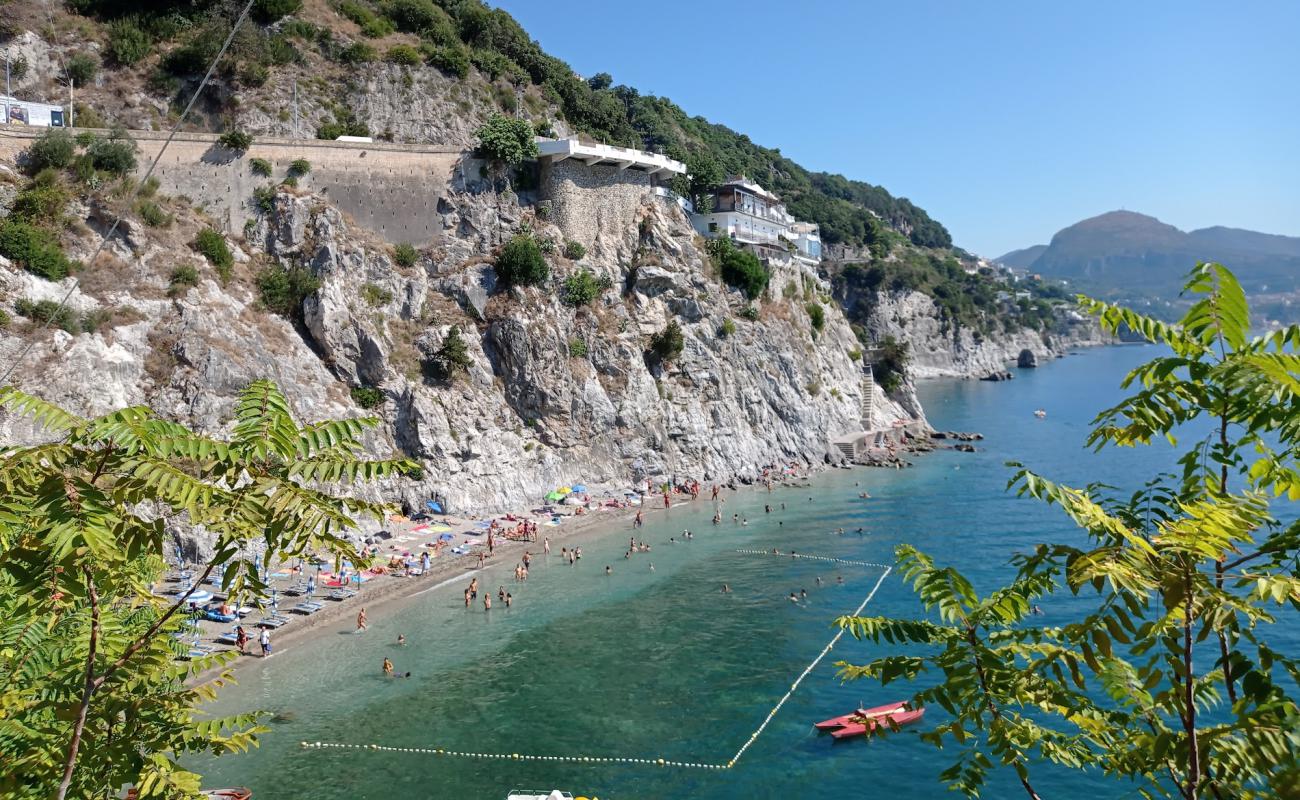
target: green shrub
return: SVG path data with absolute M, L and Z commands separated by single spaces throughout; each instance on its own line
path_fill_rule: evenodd
M 655 360 L 662 362 L 674 361 L 684 351 L 684 335 L 680 325 L 676 320 L 671 320 L 664 330 L 652 335 L 650 342 L 650 351 Z
M 428 46 L 421 47 L 426 63 L 448 74 L 462 79 L 468 76 L 471 64 L 467 50 L 462 46 L 456 45 L 438 47 Z
M 737 248 L 726 238 L 710 240 L 708 249 L 711 256 L 720 268 L 722 278 L 729 285 L 739 289 L 752 301 L 761 296 L 766 288 L 771 276 L 754 254 Z
M 266 56 L 272 64 L 283 65 L 303 61 L 303 57 L 289 37 L 283 33 L 272 37 L 267 42 Z
M 341 63 L 348 64 L 368 63 L 378 60 L 378 53 L 374 47 L 363 42 L 354 42 L 338 52 L 337 58 Z
M 805 305 L 805 309 L 809 316 L 811 325 L 814 332 L 819 334 L 824 329 L 825 323 L 825 312 L 824 307 L 819 303 L 811 302 Z
M 564 283 L 561 298 L 567 304 L 575 307 L 585 305 L 596 299 L 602 291 L 609 289 L 613 284 L 607 276 L 598 277 L 588 269 L 582 269 L 566 277 Z
M 265 84 L 270 78 L 270 69 L 268 65 L 258 62 L 246 62 L 240 65 L 238 72 L 238 80 L 246 87 L 259 87 Z
M 588 348 L 586 342 L 580 338 L 569 339 L 568 346 L 569 356 L 573 358 L 580 358 L 585 357 L 588 353 Z
M 847 351 L 847 354 L 850 359 L 854 361 L 861 361 L 863 354 L 863 350 L 856 348 L 854 348 Z
M 536 135 L 548 138 L 555 138 L 557 135 L 550 120 L 543 119 L 534 122 L 533 127 Z
M 537 243 L 540 250 L 544 255 L 550 255 L 554 253 L 555 249 L 555 242 L 550 237 L 537 239 Z
M 423 60 L 420 53 L 415 47 L 404 44 L 400 44 L 392 46 L 388 49 L 385 55 L 385 59 L 389 62 L 405 66 L 416 66 L 421 64 Z
M 0 328 L 4 328 L 8 326 L 11 320 L 8 312 L 3 309 L 0 309 Z
M 273 171 L 271 163 L 265 159 L 256 157 L 249 160 L 249 165 L 251 170 L 254 175 L 262 177 L 271 177 Z
M 225 148 L 243 153 L 249 149 L 253 143 L 253 139 L 252 135 L 236 129 L 225 131 L 219 138 L 219 143 Z
M 513 237 L 504 247 L 494 263 L 495 272 L 499 281 L 506 286 L 517 286 L 538 285 L 549 279 L 549 270 L 538 243 L 530 236 L 521 234 Z
M 901 387 L 907 376 L 907 369 L 910 358 L 908 343 L 888 336 L 881 343 L 875 360 L 872 365 L 873 375 L 877 383 L 887 392 L 892 392 Z
M 193 247 L 215 266 L 228 268 L 233 266 L 233 256 L 223 236 L 213 228 L 206 228 L 197 234 Z
M 94 168 L 119 176 L 127 174 L 136 168 L 136 145 L 126 134 L 124 130 L 116 127 L 108 138 L 93 137 L 86 149 L 86 154 Z
M 173 220 L 157 203 L 149 200 L 141 200 L 137 205 L 136 210 L 141 219 L 147 226 L 157 228 L 169 226 Z
M 29 172 L 34 174 L 48 168 L 63 169 L 71 165 L 75 156 L 75 143 L 71 134 L 67 131 L 62 129 L 48 128 L 29 146 L 25 153 L 26 165 Z
M 67 59 L 65 67 L 67 77 L 76 87 L 85 86 L 93 79 L 99 68 L 99 60 L 89 53 L 77 52 Z
M 199 280 L 199 273 L 193 265 L 183 264 L 176 267 L 171 274 L 169 284 L 169 294 L 173 296 L 183 294 L 185 290 L 198 284 Z
M 274 203 L 276 195 L 276 188 L 270 185 L 255 187 L 253 194 L 253 204 L 256 209 L 263 213 L 269 213 L 274 210 Z
M 372 283 L 367 283 L 362 288 L 361 294 L 363 299 L 372 307 L 379 307 L 392 302 L 393 296 L 392 292 L 384 288 Z
M 160 186 L 160 180 L 156 177 L 150 177 L 141 185 L 138 194 L 139 197 L 148 199 L 155 196 Z
M 383 12 L 400 30 L 414 33 L 418 33 L 433 26 L 438 22 L 440 17 L 446 18 L 447 14 L 437 7 L 432 0 L 389 0 L 381 5 Z
M 428 365 L 432 377 L 448 381 L 453 380 L 457 373 L 466 372 L 472 363 L 468 353 L 468 346 L 461 334 L 459 326 L 453 325 L 450 329 L 441 346 L 431 359 Z
M 319 281 L 307 268 L 296 265 L 287 268 L 282 264 L 278 263 L 265 269 L 259 274 L 257 281 L 261 302 L 268 310 L 292 320 L 301 320 L 303 301 L 320 287 Z
M 412 267 L 416 262 L 418 257 L 418 253 L 414 246 L 408 243 L 400 243 L 394 249 L 394 260 L 400 266 L 406 268 Z
M 563 253 L 566 258 L 572 260 L 581 260 L 586 254 L 586 248 L 579 242 L 568 239 L 565 243 Z
M 537 148 L 531 125 L 525 120 L 493 114 L 488 120 L 476 133 L 479 140 L 479 151 L 482 156 L 509 166 L 514 166 L 537 156 Z
M 384 402 L 385 397 L 381 390 L 373 387 L 358 386 L 350 388 L 350 393 L 352 398 L 355 403 L 362 408 L 368 410 L 376 408 Z
M 757 307 L 751 304 L 749 305 L 741 311 L 741 316 L 747 320 L 752 321 L 757 321 L 759 318 L 759 311 Z
M 366 125 L 352 118 L 339 123 L 332 119 L 319 125 L 316 132 L 316 138 L 326 140 L 334 140 L 343 135 L 354 136 L 370 136 L 370 131 Z
M 734 334 L 736 330 L 736 326 L 733 320 L 729 319 L 724 320 L 719 329 L 719 335 L 724 338 L 729 337 Z
M 282 186 L 293 187 L 297 187 L 298 183 L 297 176 L 293 175 L 287 175 L 285 179 L 281 183 Z
M 303 4 L 301 0 L 255 0 L 252 11 L 254 17 L 265 24 L 275 22 L 286 16 L 294 14 L 301 10 Z
M 28 272 L 52 281 L 62 280 L 74 266 L 63 253 L 54 235 L 46 230 L 19 220 L 10 219 L 0 222 L 0 254 L 12 260 Z
M 37 181 L 24 188 L 14 198 L 11 210 L 12 219 L 34 223 L 55 223 L 61 215 L 71 195 L 58 181 L 43 182 Z
M 288 175 L 295 178 L 303 176 L 311 172 L 311 164 L 306 158 L 299 158 L 292 161 L 288 170 Z
M 14 304 L 15 310 L 18 314 L 39 323 L 49 323 L 73 334 L 79 332 L 79 326 L 75 315 L 72 310 L 53 300 L 32 301 L 25 298 L 20 298 Z

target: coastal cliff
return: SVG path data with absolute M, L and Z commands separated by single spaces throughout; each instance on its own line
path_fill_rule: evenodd
M 562 485 L 580 483 L 616 491 L 646 479 L 756 479 L 766 464 L 785 461 L 813 464 L 839 460 L 831 440 L 860 428 L 862 369 L 858 340 L 823 285 L 808 283 L 797 299 L 780 295 L 790 276 L 774 273 L 771 288 L 754 303 L 722 281 L 678 204 L 633 181 L 612 186 L 595 174 L 586 183 L 567 173 L 551 176 L 530 204 L 495 178 L 462 179 L 444 188 L 436 212 L 444 232 L 404 266 L 381 236 L 357 224 L 325 195 L 281 186 L 238 236 L 226 236 L 235 264 L 224 275 L 190 246 L 209 223 L 203 213 L 174 198 L 158 198 L 175 216 L 169 227 L 151 228 L 129 216 L 95 265 L 87 266 L 69 303 L 73 324 L 41 329 L 29 304 L 60 298 L 68 283 L 44 281 L 4 261 L 0 273 L 11 323 L 0 332 L 0 352 L 8 364 L 29 341 L 35 345 L 14 375 L 19 386 L 84 415 L 140 403 L 204 431 L 221 432 L 228 426 L 237 392 L 254 378 L 269 377 L 279 383 L 304 421 L 373 413 L 384 422 L 367 444 L 373 455 L 406 454 L 425 465 L 423 480 L 379 486 L 378 495 L 414 510 L 437 491 L 458 511 L 515 509 Z M 493 263 L 501 245 L 518 233 L 547 244 L 551 278 L 540 287 L 499 287 Z M 63 246 L 72 258 L 88 259 L 111 218 L 113 198 L 92 194 L 73 200 Z M 449 379 L 436 373 L 433 361 L 455 325 L 465 343 L 469 368 Z M 893 399 L 876 398 L 873 418 L 881 425 L 919 415 L 908 386 Z M 681 355 L 661 361 L 648 354 L 650 340 L 674 321 L 682 331 Z M 565 280 L 587 270 L 603 290 L 588 304 L 565 303 Z M 300 300 L 279 308 L 266 288 L 286 279 L 312 283 Z M 0 432 L 6 441 L 28 440 L 40 434 L 5 417 Z M 566 242 L 583 244 L 582 257 L 565 258 Z M 472 163 L 456 171 L 460 176 L 490 173 Z M 824 310 L 820 330 L 809 316 L 814 305 Z M 197 279 L 177 282 L 183 266 Z
M 1038 364 L 1062 356 L 1073 348 L 1104 345 L 1111 342 L 1093 321 L 1071 310 L 1059 311 L 1051 329 L 1045 331 L 1022 328 L 1012 331 L 998 330 L 985 334 L 975 328 L 953 325 L 945 319 L 931 297 L 916 291 L 880 292 L 870 311 L 864 315 L 862 324 L 873 340 L 880 341 L 891 338 L 908 344 L 908 371 L 913 378 L 982 378 L 1009 369 L 1025 349 L 1033 353 Z

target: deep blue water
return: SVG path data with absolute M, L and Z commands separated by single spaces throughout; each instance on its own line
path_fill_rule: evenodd
M 749 526 L 710 526 L 711 508 L 704 502 L 655 515 L 638 536 L 654 544 L 654 552 L 623 559 L 629 529 L 586 543 L 580 565 L 536 564 L 527 585 L 513 585 L 506 566 L 482 580 L 489 590 L 505 583 L 517 598 L 514 609 L 464 611 L 458 584 L 430 592 L 403 608 L 375 613 L 372 630 L 358 637 L 347 626 L 248 670 L 223 699 L 221 711 L 259 707 L 281 714 L 259 751 L 200 764 L 209 785 L 248 784 L 259 800 L 282 798 L 504 797 L 511 787 L 556 788 L 602 798 L 951 797 L 936 776 L 952 759 L 909 734 L 836 744 L 811 732 L 810 723 L 853 709 L 904 698 L 906 687 L 841 682 L 832 663 L 840 659 L 862 663 L 889 650 L 846 638 L 805 682 L 734 770 L 707 772 L 644 766 L 554 764 L 467 760 L 367 751 L 301 750 L 301 740 L 517 753 L 628 756 L 725 763 L 832 635 L 833 617 L 853 610 L 876 582 L 881 570 L 735 553 L 735 549 L 781 550 L 890 563 L 894 546 L 904 541 L 960 568 L 983 590 L 1010 579 L 1009 557 L 1040 542 L 1080 538 L 1060 512 L 1005 492 L 1011 459 L 1074 486 L 1098 480 L 1128 488 L 1174 464 L 1168 445 L 1093 454 L 1082 447 L 1093 414 L 1122 397 L 1117 383 L 1128 369 L 1158 352 L 1149 347 L 1094 349 L 1026 372 L 1010 383 L 935 382 L 922 385 L 922 400 L 935 427 L 984 433 L 977 454 L 942 451 L 920 457 L 914 470 L 838 470 L 816 478 L 812 488 L 740 493 L 725 508 L 749 518 Z M 1043 769 L 1033 777 L 1045 798 L 1117 798 L 1136 794 L 1087 772 Z M 917 601 L 896 573 L 885 580 L 865 614 L 920 614 Z M 1085 601 L 1062 596 L 1045 603 L 1046 623 L 1068 620 Z M 985 797 L 1012 797 L 1021 792 L 1012 773 L 995 771 Z M 378 669 L 385 655 L 412 678 L 383 680 Z M 691 542 L 668 543 L 685 527 L 698 532 Z M 800 588 L 810 592 L 805 604 L 785 599 Z M 391 644 L 400 631 L 411 641 L 404 649 Z

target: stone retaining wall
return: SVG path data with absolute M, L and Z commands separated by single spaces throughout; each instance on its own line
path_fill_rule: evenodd
M 446 195 L 452 182 L 458 179 L 463 150 L 432 146 L 265 138 L 259 139 L 242 155 L 221 147 L 215 134 L 181 133 L 173 139 L 154 173 L 164 194 L 186 196 L 231 232 L 239 232 L 252 214 L 253 189 L 284 180 L 294 159 L 307 159 L 312 171 L 297 179 L 302 188 L 324 194 L 359 224 L 391 243 L 426 244 L 443 231 L 438 210 L 439 200 Z M 44 130 L 12 125 L 0 127 L 0 159 L 13 160 Z M 142 177 L 168 137 L 165 132 L 129 131 L 139 147 L 138 177 Z M 272 164 L 272 178 L 253 174 L 251 159 L 263 158 Z
M 602 165 L 589 166 L 578 160 L 566 160 L 554 163 L 544 163 L 541 175 L 541 196 L 550 202 L 550 219 L 564 232 L 566 237 L 581 243 L 590 250 L 602 247 L 601 231 L 625 231 L 636 224 L 637 214 L 653 184 L 651 176 L 643 171 Z

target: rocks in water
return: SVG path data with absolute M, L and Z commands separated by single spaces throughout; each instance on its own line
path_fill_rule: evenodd
M 1006 381 L 1011 380 L 1015 377 L 1011 372 L 1004 370 L 991 372 L 987 375 L 980 378 L 980 380 L 987 381 Z
M 1017 367 L 1022 369 L 1031 368 L 1035 368 L 1038 366 L 1037 355 L 1031 350 L 1027 348 L 1021 350 L 1017 359 Z
M 982 440 L 985 437 L 980 433 L 976 432 L 940 431 L 931 431 L 930 436 L 932 439 L 941 440 L 949 439 L 966 442 Z
M 954 450 L 962 452 L 968 452 L 972 453 L 977 451 L 974 445 L 968 444 L 963 443 L 952 446 Z

